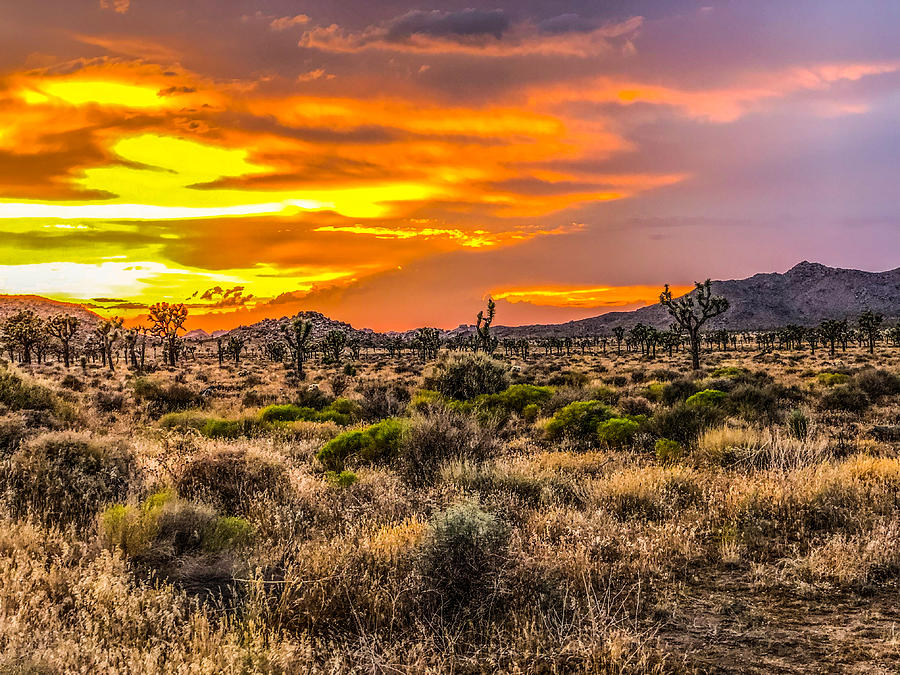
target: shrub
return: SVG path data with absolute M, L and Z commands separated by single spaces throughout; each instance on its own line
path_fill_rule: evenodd
M 446 402 L 443 396 L 437 391 L 426 389 L 420 389 L 413 394 L 408 407 L 410 411 L 425 413 L 445 406 Z
M 52 432 L 37 437 L 21 445 L 3 465 L 0 480 L 4 485 L 11 511 L 17 516 L 33 515 L 45 525 L 59 525 L 72 524 L 80 528 L 92 522 L 101 506 L 125 498 L 130 483 L 137 473 L 131 452 L 118 443 L 71 432 Z
M 485 354 L 454 353 L 445 355 L 432 366 L 425 378 L 425 387 L 436 391 L 449 398 L 467 400 L 483 394 L 496 394 L 506 389 L 509 385 L 509 369 L 508 365 Z
M 340 472 L 328 471 L 325 474 L 325 480 L 330 484 L 336 487 L 343 488 L 348 487 L 359 481 L 357 476 L 353 471 L 345 470 Z
M 850 379 L 848 375 L 844 373 L 840 373 L 822 372 L 817 375 L 817 380 L 823 385 L 829 387 L 841 384 L 846 384 Z
M 590 381 L 590 377 L 584 372 L 568 370 L 564 370 L 554 373 L 549 379 L 547 383 L 553 386 L 583 387 Z
M 363 462 L 370 463 L 384 460 L 391 461 L 398 455 L 403 427 L 400 421 L 393 419 L 387 419 L 361 430 L 348 431 L 339 435 L 326 443 L 316 456 L 326 469 L 334 471 L 344 470 L 344 463 L 352 457 Z
M 209 418 L 199 411 L 188 411 L 184 412 L 169 413 L 161 417 L 158 421 L 158 425 L 163 429 L 180 431 L 193 430 L 200 431 L 207 422 Z
M 626 397 L 619 400 L 618 405 L 619 409 L 626 415 L 640 415 L 649 416 L 653 409 L 651 404 L 645 397 Z
M 718 405 L 727 397 L 726 393 L 719 390 L 711 389 L 705 389 L 687 398 L 685 402 L 688 407 L 714 407 Z
M 866 369 L 856 375 L 854 379 L 858 387 L 874 400 L 883 397 L 900 393 L 900 377 L 888 371 L 881 369 Z
M 819 402 L 819 407 L 824 410 L 853 412 L 858 413 L 865 411 L 870 405 L 871 401 L 866 393 L 861 389 L 853 385 L 845 384 L 847 385 L 838 385 L 823 394 Z
M 626 418 L 614 417 L 598 424 L 598 437 L 600 442 L 610 448 L 622 448 L 631 444 L 639 429 L 640 425 L 636 421 Z
M 474 402 L 476 406 L 482 406 L 488 408 L 498 407 L 510 412 L 521 413 L 528 405 L 539 405 L 549 400 L 553 394 L 553 388 L 545 386 L 541 387 L 528 384 L 516 384 L 497 394 L 487 394 L 477 397 Z
M 808 437 L 809 419 L 802 409 L 794 409 L 791 413 L 788 419 L 788 426 L 791 434 L 795 439 L 804 440 Z
M 714 422 L 718 417 L 708 408 L 688 406 L 683 402 L 668 409 L 663 409 L 656 412 L 651 421 L 650 428 L 654 436 L 671 439 L 687 446 L 694 442 L 704 428 Z
M 13 453 L 27 436 L 27 430 L 25 421 L 21 415 L 13 414 L 8 414 L 0 417 L 0 459 L 7 457 Z
M 760 385 L 747 383 L 736 385 L 729 395 L 729 405 L 738 414 L 749 421 L 765 421 L 771 423 L 776 421 L 781 413 L 781 393 L 776 386 L 769 384 Z
M 319 410 L 327 406 L 332 402 L 333 398 L 324 392 L 315 385 L 311 385 L 298 390 L 296 397 L 295 404 L 300 407 L 307 407 Z
M 185 555 L 218 552 L 245 544 L 251 539 L 253 528 L 245 519 L 234 517 L 220 517 L 210 508 L 179 500 L 172 491 L 161 491 L 150 496 L 138 506 L 116 504 L 106 509 L 100 516 L 100 542 L 107 548 L 119 548 L 126 556 L 157 565 Z
M 742 368 L 734 366 L 724 366 L 713 370 L 710 376 L 714 378 L 735 378 L 743 375 L 747 372 Z
M 547 435 L 550 440 L 555 440 L 566 438 L 579 442 L 590 442 L 595 441 L 599 424 L 613 416 L 614 412 L 608 405 L 596 400 L 571 403 L 558 411 L 548 423 L 546 429 Z
M 358 386 L 357 391 L 362 395 L 359 413 L 361 419 L 368 421 L 375 421 L 389 417 L 401 415 L 405 410 L 411 399 L 410 392 L 405 386 L 397 384 L 366 383 L 368 384 Z
M 277 422 L 288 422 L 301 420 L 310 421 L 314 420 L 317 414 L 316 410 L 310 407 L 303 407 L 290 404 L 284 404 L 280 405 L 271 405 L 261 410 L 258 415 L 259 420 L 266 423 Z
M 508 558 L 507 553 L 509 530 L 501 520 L 473 504 L 468 503 L 451 507 L 434 518 L 419 551 L 418 566 L 423 584 L 423 595 L 427 607 L 448 618 L 456 618 L 461 612 L 472 611 L 477 612 L 489 605 L 492 597 L 491 590 L 496 587 L 496 581 Z
M 176 479 L 175 485 L 179 494 L 191 500 L 207 502 L 220 512 L 229 515 L 246 514 L 252 503 L 263 494 L 283 494 L 290 489 L 285 465 L 270 458 L 242 449 L 230 449 L 207 454 L 194 458 L 185 465 Z
M 112 412 L 120 412 L 125 406 L 126 402 L 126 398 L 123 392 L 98 390 L 94 396 L 94 406 L 101 412 L 109 413 Z
M 699 387 L 693 379 L 687 378 L 679 378 L 664 385 L 662 391 L 662 401 L 667 405 L 672 405 L 680 401 L 683 401 L 699 391 Z
M 168 413 L 186 410 L 198 406 L 201 402 L 198 394 L 188 386 L 177 382 L 166 384 L 147 378 L 136 378 L 132 384 L 135 399 L 146 404 L 151 415 L 158 416 Z
M 75 413 L 71 407 L 51 390 L 27 377 L 22 376 L 0 365 L 0 404 L 12 411 L 27 410 L 47 411 L 60 420 L 68 421 L 75 417 Z
M 665 463 L 671 463 L 677 461 L 682 458 L 684 454 L 684 450 L 681 444 L 673 440 L 665 438 L 661 438 L 656 441 L 654 448 L 656 456 L 659 461 Z
M 498 448 L 499 443 L 490 432 L 477 423 L 472 417 L 447 409 L 439 409 L 427 415 L 416 415 L 404 426 L 399 459 L 401 471 L 409 478 L 424 480 L 430 480 L 443 462 L 456 459 L 482 460 L 494 453 Z
M 663 382 L 668 382 L 679 378 L 680 374 L 676 371 L 669 369 L 662 368 L 658 369 L 655 369 L 650 372 L 650 378 Z

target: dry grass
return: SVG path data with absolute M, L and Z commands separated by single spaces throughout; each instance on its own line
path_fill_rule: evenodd
M 702 383 L 730 384 L 709 374 L 723 366 L 741 367 L 741 405 L 718 404 L 676 457 L 656 458 L 654 417 L 672 411 L 647 384 L 685 373 L 682 355 L 650 362 L 632 354 L 536 355 L 513 374 L 514 380 L 541 385 L 559 381 L 555 395 L 534 415 L 442 408 L 407 413 L 396 396 L 383 402 L 407 424 L 405 455 L 368 461 L 350 458 L 347 475 L 327 475 L 314 456 L 329 439 L 373 421 L 359 416 L 346 428 L 332 422 L 290 422 L 254 427 L 250 437 L 208 439 L 194 429 L 160 429 L 158 409 L 131 396 L 133 378 L 122 368 L 114 375 L 89 366 L 79 390 L 61 389 L 61 369 L 37 366 L 24 380 L 52 392 L 51 406 L 41 411 L 0 411 L 0 672 L 235 673 L 453 672 L 590 673 L 710 672 L 743 663 L 758 673 L 799 666 L 783 657 L 812 631 L 837 637 L 841 614 L 866 601 L 888 608 L 900 570 L 900 446 L 888 433 L 900 420 L 898 395 L 879 396 L 862 414 L 822 410 L 817 401 L 835 388 L 821 384 L 820 372 L 856 372 L 873 365 L 897 374 L 900 354 L 886 350 L 872 357 L 860 350 L 841 354 L 718 352 L 708 356 Z M 24 453 L 63 433 L 81 434 L 132 462 L 125 492 L 97 493 L 86 522 L 68 523 L 37 498 L 17 504 L 9 500 L 35 463 Z M 176 383 L 188 393 L 209 390 L 197 414 L 228 420 L 253 418 L 265 404 L 327 399 L 336 370 L 312 361 L 307 382 L 298 385 L 283 368 L 249 358 L 239 367 L 218 368 L 210 359 L 148 376 L 164 389 Z M 628 446 L 613 450 L 588 442 L 548 442 L 541 429 L 561 406 L 600 395 L 649 416 Z M 841 633 L 842 655 L 806 646 L 809 671 L 878 669 L 898 648 L 889 630 Z M 420 361 L 364 357 L 343 396 L 359 401 L 380 382 L 414 391 L 422 385 Z M 150 495 L 180 486 L 161 524 L 142 513 Z M 473 592 L 447 601 L 433 570 L 445 569 Z M 133 529 L 113 537 L 100 516 L 114 501 Z M 249 536 L 231 539 L 192 532 L 200 521 Z M 808 428 L 792 428 L 787 416 L 798 407 L 808 412 Z M 754 631 L 784 624 L 783 637 L 760 641 Z M 763 412 L 746 409 L 753 396 L 776 403 Z M 96 393 L 100 388 L 122 395 L 120 410 Z M 447 520 L 459 504 L 467 515 Z M 66 472 L 63 458 L 52 469 Z

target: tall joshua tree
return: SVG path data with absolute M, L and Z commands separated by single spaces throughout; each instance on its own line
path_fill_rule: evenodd
M 616 341 L 617 347 L 617 355 L 621 354 L 621 345 L 623 340 L 625 336 L 625 328 L 621 326 L 617 326 L 613 328 L 613 333 Z
M 297 375 L 302 380 L 304 376 L 303 367 L 313 325 L 311 321 L 307 321 L 298 316 L 292 319 L 288 326 L 283 327 L 284 336 L 292 355 Z
M 883 316 L 868 309 L 866 309 L 860 316 L 858 320 L 858 324 L 863 335 L 867 343 L 869 353 L 874 353 L 874 346 L 879 334 L 880 327 L 883 321 Z
M 123 324 L 123 320 L 117 316 L 101 322 L 95 329 L 95 334 L 99 342 L 102 358 L 102 362 L 107 365 L 110 371 L 114 371 L 115 368 L 113 358 L 113 354 L 115 346 L 121 336 L 121 329 Z
M 476 335 L 476 349 L 481 348 L 488 354 L 493 354 L 499 344 L 498 339 L 490 335 L 490 328 L 495 317 L 496 307 L 494 300 L 489 297 L 487 307 L 487 315 L 482 310 L 477 314 Z
M 59 341 L 62 349 L 62 354 L 65 368 L 69 368 L 71 359 L 71 342 L 79 326 L 79 320 L 77 317 L 65 314 L 59 314 L 50 318 L 47 322 L 46 329 L 50 336 Z
M 724 313 L 730 306 L 728 300 L 721 296 L 713 296 L 711 288 L 711 282 L 708 278 L 705 282 L 695 282 L 695 292 L 678 298 L 673 298 L 668 283 L 660 295 L 660 302 L 688 336 L 693 369 L 697 370 L 700 366 L 699 360 L 701 348 L 701 342 L 700 329 L 708 320 Z
M 42 337 L 43 322 L 32 310 L 22 310 L 7 319 L 3 325 L 3 336 L 11 353 L 15 347 L 21 347 L 22 362 L 26 364 L 32 364 L 32 352 Z
M 151 306 L 149 310 L 149 316 L 151 323 L 150 332 L 162 339 L 164 350 L 164 359 L 169 365 L 175 367 L 178 349 L 178 332 L 184 330 L 183 326 L 188 316 L 187 308 L 183 303 L 177 304 L 172 304 L 161 302 Z

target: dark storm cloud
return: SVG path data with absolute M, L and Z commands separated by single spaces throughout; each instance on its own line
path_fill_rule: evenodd
M 385 27 L 384 38 L 390 41 L 400 41 L 405 40 L 416 34 L 444 37 L 465 37 L 490 35 L 499 40 L 510 25 L 509 19 L 502 10 L 466 9 L 456 12 L 414 10 L 388 21 Z

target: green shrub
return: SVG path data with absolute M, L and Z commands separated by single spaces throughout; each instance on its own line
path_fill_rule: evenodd
M 325 480 L 330 484 L 336 487 L 345 488 L 350 486 L 358 482 L 358 477 L 353 471 L 345 470 L 340 472 L 328 471 L 325 474 Z
M 743 375 L 747 372 L 742 368 L 735 366 L 724 366 L 713 370 L 710 376 L 714 378 L 735 378 Z
M 179 494 L 185 498 L 208 503 L 220 512 L 229 515 L 245 514 L 255 500 L 264 494 L 284 495 L 290 488 L 286 467 L 279 461 L 242 449 L 229 449 L 202 455 L 186 463 L 176 478 L 175 486 Z
M 554 390 L 550 387 L 541 387 L 528 384 L 516 384 L 497 394 L 486 394 L 476 397 L 473 402 L 475 406 L 489 409 L 500 408 L 508 412 L 522 413 L 525 408 L 530 405 L 541 405 L 552 397 Z
M 437 391 L 426 389 L 419 389 L 412 396 L 407 409 L 414 412 L 426 413 L 430 410 L 445 406 L 446 402 L 445 398 Z
M 201 412 L 197 411 L 185 411 L 165 414 L 158 420 L 158 424 L 162 429 L 184 431 L 193 429 L 199 432 L 207 422 L 209 418 Z
M 714 407 L 720 404 L 728 396 L 725 392 L 714 389 L 706 389 L 688 397 L 685 402 L 688 407 Z
M 841 384 L 846 384 L 850 379 L 848 375 L 844 373 L 840 373 L 822 372 L 817 375 L 817 379 L 819 383 L 825 386 L 830 387 Z
M 649 384 L 643 391 L 643 396 L 649 400 L 655 402 L 663 402 L 664 390 L 665 385 L 657 382 Z
M 403 424 L 396 419 L 387 419 L 363 429 L 344 432 L 328 442 L 317 454 L 317 458 L 327 470 L 343 471 L 345 461 L 352 458 L 368 463 L 393 460 L 399 453 Z
M 471 503 L 451 507 L 434 518 L 419 551 L 418 566 L 423 585 L 422 596 L 426 606 L 450 618 L 455 618 L 461 613 L 475 612 L 489 605 L 501 571 L 508 558 L 509 531 L 506 525 L 495 516 Z
M 463 400 L 468 400 L 484 394 L 496 394 L 506 389 L 509 385 L 509 365 L 485 354 L 453 353 L 446 354 L 431 367 L 424 380 L 425 387 L 436 391 L 448 398 Z
M 210 508 L 179 500 L 172 491 L 162 491 L 152 495 L 138 506 L 118 504 L 107 508 L 100 516 L 100 542 L 107 548 L 118 548 L 128 557 L 158 565 L 185 555 L 219 552 L 246 544 L 251 540 L 253 529 L 248 521 L 235 517 L 219 517 Z
M 22 410 L 54 410 L 59 400 L 50 389 L 34 382 L 29 378 L 23 377 L 5 367 L 0 367 L 0 404 L 13 411 Z
M 530 422 L 534 422 L 539 416 L 541 411 L 541 407 L 537 404 L 529 404 L 524 407 L 521 413 L 521 415 L 526 421 Z
M 598 438 L 601 444 L 611 448 L 622 448 L 631 444 L 640 427 L 639 423 L 633 420 L 626 418 L 614 417 L 602 422 L 598 426 Z
M 317 414 L 316 410 L 310 407 L 303 407 L 290 404 L 278 404 L 265 407 L 258 414 L 258 419 L 262 422 L 266 423 L 279 422 L 289 422 L 301 420 L 310 421 L 314 420 Z
M 610 407 L 600 401 L 593 400 L 574 402 L 559 410 L 548 423 L 546 429 L 547 435 L 550 440 L 555 440 L 566 438 L 580 442 L 593 442 L 596 438 L 599 424 L 613 416 L 614 412 Z
M 861 389 L 855 385 L 846 384 L 834 386 L 823 394 L 819 401 L 820 408 L 832 411 L 842 411 L 858 413 L 865 411 L 871 404 L 869 396 Z
M 61 525 L 72 524 L 81 529 L 93 521 L 102 506 L 125 498 L 130 482 L 138 476 L 132 453 L 117 442 L 93 438 L 88 435 L 69 432 L 54 432 L 39 436 L 19 446 L 9 459 L 0 466 L 0 484 L 4 489 L 10 510 L 19 518 L 30 514 L 46 525 Z
M 672 463 L 681 459 L 684 454 L 684 450 L 681 444 L 673 440 L 665 438 L 661 438 L 656 441 L 654 448 L 656 456 L 659 461 L 665 463 Z

